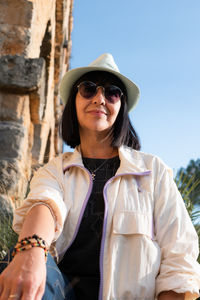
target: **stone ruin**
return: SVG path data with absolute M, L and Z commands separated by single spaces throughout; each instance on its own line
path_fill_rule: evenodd
M 71 35 L 73 18 L 72 16 L 73 0 L 1 0 L 0 3 L 0 206 L 1 212 L 18 206 L 24 198 L 28 189 L 28 183 L 35 167 L 49 161 L 49 159 L 62 152 L 62 142 L 59 136 L 59 122 L 62 111 L 62 104 L 58 94 L 58 86 L 60 79 L 69 67 L 69 63 L 71 50 Z

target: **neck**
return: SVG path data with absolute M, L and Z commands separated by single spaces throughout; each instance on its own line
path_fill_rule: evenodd
M 103 147 L 103 149 L 98 148 L 98 149 L 93 148 L 90 150 L 86 149 L 82 144 L 81 147 L 81 152 L 83 157 L 92 158 L 106 159 L 111 158 L 118 155 L 118 149 L 116 148 L 105 149 L 105 147 Z
M 103 158 L 101 159 L 111 158 L 118 155 L 118 148 L 114 147 L 112 147 L 108 141 L 102 141 L 91 139 L 82 139 L 80 144 L 82 156 L 84 157 L 93 158 Z

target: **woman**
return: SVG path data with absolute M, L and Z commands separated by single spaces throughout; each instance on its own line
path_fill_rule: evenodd
M 105 53 L 88 67 L 68 71 L 62 80 L 60 88 L 61 99 L 66 103 L 62 119 L 62 139 L 76 150 L 72 153 L 65 153 L 54 159 L 36 173 L 31 183 L 31 190 L 22 207 L 15 211 L 14 228 L 22 242 L 16 245 L 14 258 L 0 276 L 0 300 L 13 298 L 18 299 L 64 299 L 120 300 L 139 299 L 197 299 L 200 285 L 199 266 L 196 261 L 198 253 L 198 239 L 179 193 L 173 180 L 171 172 L 159 158 L 139 151 L 140 145 L 137 135 L 128 118 L 128 113 L 137 103 L 139 91 L 136 85 L 120 73 L 111 55 Z M 53 262 L 49 254 L 46 269 L 44 251 L 54 241 L 58 254 L 58 268 Z

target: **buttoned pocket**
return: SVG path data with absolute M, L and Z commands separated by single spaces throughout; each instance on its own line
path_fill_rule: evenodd
M 154 238 L 153 222 L 153 218 L 152 214 L 129 211 L 125 211 L 121 212 L 116 212 L 113 219 L 113 232 L 114 234 L 127 235 L 145 235 L 147 236 L 153 240 Z

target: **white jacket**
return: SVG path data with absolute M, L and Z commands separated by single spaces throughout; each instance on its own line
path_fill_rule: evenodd
M 198 238 L 181 197 L 173 180 L 172 173 L 159 158 L 125 147 L 119 147 L 120 166 L 115 176 L 105 184 L 103 192 L 105 204 L 105 211 L 100 256 L 100 270 L 101 276 L 99 296 L 99 300 L 123 300 L 144 299 L 153 300 L 161 291 L 172 290 L 178 293 L 187 293 L 186 299 L 197 299 L 200 286 L 200 267 L 196 260 L 198 255 Z M 92 189 L 92 179 L 88 170 L 84 168 L 79 148 L 72 153 L 65 153 L 54 159 L 37 171 L 31 183 L 31 190 L 22 207 L 15 211 L 13 227 L 15 231 L 19 233 L 25 216 L 31 207 L 39 203 L 43 203 L 51 209 L 56 221 L 56 230 L 55 237 L 57 250 L 61 259 L 75 238 L 88 200 Z

